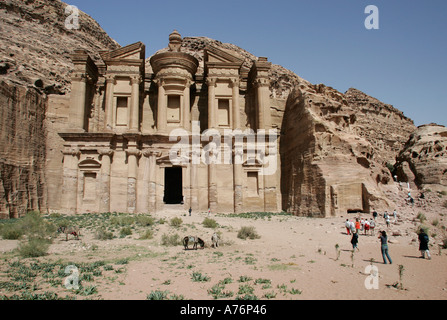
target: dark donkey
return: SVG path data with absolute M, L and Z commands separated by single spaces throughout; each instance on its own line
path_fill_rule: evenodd
M 60 226 L 57 230 L 57 232 L 64 233 L 66 236 L 66 241 L 68 241 L 68 236 L 69 234 L 73 235 L 76 239 L 77 240 L 79 240 L 80 230 L 78 227 L 68 227 Z
M 197 250 L 197 244 L 199 244 L 201 248 L 204 248 L 205 244 L 203 240 L 201 238 L 194 236 L 185 236 L 183 240 L 183 244 L 185 248 L 185 250 L 188 250 L 188 244 L 191 243 L 193 244 L 193 249 Z

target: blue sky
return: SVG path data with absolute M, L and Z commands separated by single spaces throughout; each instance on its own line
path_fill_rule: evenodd
M 352 86 L 401 110 L 418 125 L 434 122 L 447 126 L 447 0 L 367 0 L 283 0 L 267 1 L 263 0 L 215 1 L 191 0 L 187 1 L 167 0 L 163 1 L 141 0 L 65 0 L 69 4 L 74 5 L 97 20 L 104 30 L 122 46 L 139 41 L 145 43 L 147 56 L 167 46 L 168 36 L 175 28 L 184 36 L 205 36 L 224 42 L 235 44 L 257 56 L 267 56 L 271 62 L 281 65 L 313 83 L 322 83 L 344 92 Z M 364 13 L 367 5 L 375 5 L 379 11 L 379 30 L 367 30 L 363 24 L 368 15 Z

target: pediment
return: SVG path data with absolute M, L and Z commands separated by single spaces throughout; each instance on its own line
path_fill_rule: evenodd
M 212 45 L 207 45 L 204 51 L 204 57 L 207 64 L 225 64 L 241 66 L 245 59 L 233 53 L 223 49 L 217 47 Z
M 107 64 L 107 61 L 120 60 L 138 60 L 145 59 L 145 45 L 141 42 L 136 42 L 136 43 L 128 45 L 124 47 L 111 51 L 104 51 L 100 52 L 101 57 Z

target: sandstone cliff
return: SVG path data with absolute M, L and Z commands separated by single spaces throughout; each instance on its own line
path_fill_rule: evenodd
M 283 209 L 301 215 L 326 216 L 348 211 L 368 211 L 370 206 L 390 206 L 386 193 L 392 179 L 386 164 L 392 164 L 410 135 L 415 129 L 413 122 L 400 111 L 371 97 L 356 89 L 350 89 L 344 94 L 322 84 L 314 85 L 281 66 L 273 64 L 270 72 L 271 114 L 274 126 L 281 130 L 280 147 L 281 157 Z M 80 30 L 69 30 L 64 27 L 65 17 L 65 4 L 57 0 L 5 0 L 0 3 L 0 17 L 3 23 L 0 27 L 0 79 L 4 81 L 1 85 L 0 96 L 3 119 L 13 118 L 18 120 L 3 122 L 0 136 L 2 172 L 0 187 L 0 210 L 4 216 L 16 216 L 26 209 L 45 209 L 46 197 L 58 198 L 54 191 L 59 187 L 52 179 L 58 176 L 60 158 L 57 131 L 64 119 L 60 119 L 57 112 L 58 106 L 64 106 L 70 91 L 70 75 L 73 69 L 69 55 L 76 49 L 84 49 L 95 59 L 99 59 L 98 51 L 119 48 L 118 44 L 108 36 L 92 18 L 80 11 Z M 183 38 L 182 50 L 196 57 L 200 63 L 198 73 L 203 73 L 203 50 L 208 43 L 233 52 L 243 58 L 243 73 L 247 72 L 257 57 L 237 46 L 204 37 Z M 403 152 L 398 163 L 407 163 L 416 177 L 426 163 L 421 161 L 420 168 L 405 158 Z M 47 110 L 47 94 L 64 94 L 50 100 L 55 101 L 52 110 Z M 46 181 L 54 187 L 50 193 L 45 185 Z M 151 68 L 147 58 L 146 70 L 150 74 Z M 415 182 L 423 185 L 419 178 Z M 35 142 L 26 144 L 27 139 Z M 24 204 L 18 207 L 17 201 Z
M 46 187 L 49 183 L 47 174 L 47 153 L 61 153 L 54 148 L 56 131 L 54 127 L 55 114 L 46 117 L 48 94 L 64 94 L 70 92 L 70 76 L 73 66 L 69 55 L 76 49 L 81 48 L 87 50 L 94 58 L 99 50 L 114 49 L 120 46 L 101 29 L 97 22 L 83 12 L 79 15 L 79 30 L 67 30 L 64 24 L 66 17 L 65 10 L 66 4 L 57 0 L 1 0 L 0 5 L 0 176 L 0 218 L 18 217 L 30 210 L 38 210 L 45 211 L 48 192 Z M 52 138 L 48 138 L 48 132 L 53 132 Z
M 69 56 L 77 49 L 85 49 L 94 57 L 98 56 L 98 50 L 115 49 L 120 46 L 112 39 L 106 33 L 95 20 L 79 10 L 79 30 L 74 29 L 70 30 L 65 27 L 65 21 L 68 16 L 65 12 L 67 4 L 58 0 L 1 0 L 0 5 L 0 56 L 0 74 L 3 80 L 17 85 L 34 86 L 47 93 L 66 93 L 70 91 L 70 76 L 73 66 Z
M 426 188 L 435 191 L 447 191 L 447 128 L 441 125 L 433 124 L 429 124 L 420 126 L 413 132 L 402 150 L 397 157 L 397 162 L 395 166 L 396 175 L 400 181 L 404 181 L 422 188 Z

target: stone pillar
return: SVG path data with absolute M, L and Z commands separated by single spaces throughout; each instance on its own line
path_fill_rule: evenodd
M 84 73 L 75 73 L 72 79 L 72 88 L 70 104 L 69 115 L 69 121 L 73 130 L 85 132 L 85 117 L 87 85 L 87 75 Z
M 235 142 L 233 156 L 234 154 L 233 161 L 233 173 L 234 195 L 234 213 L 241 213 L 243 206 L 242 186 L 243 176 L 243 170 L 242 166 L 243 156 L 242 140 L 236 139 L 235 138 Z M 241 144 L 240 146 L 236 144 Z
M 208 88 L 208 128 L 216 128 L 216 122 L 217 124 L 216 117 L 215 94 L 216 79 L 214 78 L 210 78 L 207 80 Z
M 133 132 L 138 132 L 139 130 L 139 88 L 141 80 L 141 78 L 138 74 L 137 76 L 132 76 L 131 79 L 131 84 L 132 88 L 131 95 L 130 116 L 130 131 Z
M 130 149 L 126 151 L 128 159 L 128 168 L 127 199 L 127 211 L 130 213 L 134 213 L 136 209 L 136 199 L 137 195 L 136 190 L 137 168 L 137 157 L 139 157 L 141 153 L 138 149 Z
M 114 93 L 115 77 L 112 75 L 107 75 L 106 78 L 106 85 L 105 106 L 105 122 L 104 126 L 106 131 L 111 131 L 113 126 L 113 107 Z
M 191 81 L 187 80 L 186 81 L 186 85 L 184 90 L 183 99 L 183 125 L 184 129 L 190 132 L 191 128 L 190 115 L 190 91 Z
M 106 212 L 110 212 L 110 178 L 111 160 L 113 153 L 113 151 L 109 149 L 102 149 L 97 151 L 101 157 L 101 172 L 100 195 L 99 210 L 101 213 Z
M 232 94 L 233 124 L 233 129 L 240 129 L 240 120 L 239 99 L 239 79 L 233 78 L 232 80 L 231 78 L 232 90 Z
M 167 113 L 166 115 L 167 110 L 166 101 L 165 90 L 163 86 L 163 80 L 159 78 L 158 83 L 158 101 L 157 122 L 157 130 L 162 133 L 166 132 L 167 124 Z
M 61 207 L 64 213 L 71 214 L 75 214 L 77 210 L 78 176 L 78 163 L 80 155 L 80 151 L 76 148 L 70 148 L 63 150 L 64 159 L 63 176 L 62 194 L 61 195 L 62 199 L 61 203 Z
M 144 150 L 143 155 L 147 158 L 146 163 L 146 167 L 148 171 L 148 176 L 147 181 L 148 185 L 147 208 L 149 213 L 156 213 L 156 158 L 159 154 L 159 151 L 149 150 Z
M 217 211 L 217 201 L 218 203 L 217 194 L 217 182 L 216 169 L 216 165 L 213 160 L 212 162 L 210 159 L 210 163 L 208 165 L 208 205 L 211 210 L 211 212 L 215 214 Z M 210 158 L 214 155 L 210 152 Z
M 257 94 L 257 109 L 258 113 L 257 122 L 257 129 L 265 129 L 267 130 L 271 128 L 271 123 L 270 106 L 269 99 L 270 101 L 269 84 L 269 80 L 264 78 L 256 78 Z

